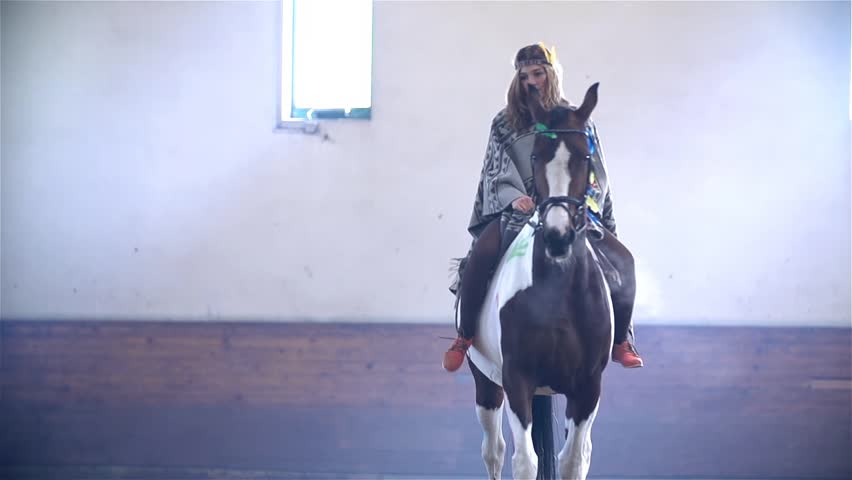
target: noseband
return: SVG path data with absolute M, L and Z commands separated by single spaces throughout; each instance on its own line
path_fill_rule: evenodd
M 543 221 L 550 209 L 557 206 L 565 209 L 571 217 L 572 225 L 572 230 L 577 234 L 581 233 L 587 226 L 585 219 L 586 198 L 585 195 L 582 199 L 572 196 L 559 196 L 555 197 L 550 197 L 537 206 L 539 213 L 537 225 L 533 225 L 536 230 L 543 228 Z M 577 209 L 575 215 L 571 215 L 569 206 L 573 206 Z

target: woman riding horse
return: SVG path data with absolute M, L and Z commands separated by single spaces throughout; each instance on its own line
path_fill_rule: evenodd
M 562 97 L 559 66 L 554 51 L 540 43 L 524 47 L 516 54 L 514 65 L 516 71 L 507 95 L 507 105 L 493 120 L 482 173 L 468 230 L 474 238 L 471 250 L 459 266 L 458 294 L 460 299 L 458 336 L 444 356 L 443 367 L 450 373 L 459 369 L 476 333 L 477 322 L 492 274 L 508 242 L 519 232 L 535 208 L 535 195 L 531 161 L 533 136 L 524 134 L 534 131 L 535 127 L 527 102 L 530 87 L 538 91 L 543 109 L 550 110 L 559 105 L 571 107 Z M 594 242 L 594 247 L 600 254 L 610 284 L 615 320 L 612 359 L 627 368 L 643 367 L 643 361 L 634 347 L 631 316 L 635 294 L 635 282 L 632 256 L 616 237 L 616 227 L 604 160 L 598 135 L 593 123 L 590 119 L 587 125 L 593 146 L 588 207 L 593 219 L 602 225 L 601 239 Z

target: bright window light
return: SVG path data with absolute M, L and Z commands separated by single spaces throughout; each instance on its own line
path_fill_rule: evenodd
M 283 0 L 282 87 L 281 120 L 328 118 L 369 118 L 371 106 L 372 35 L 372 0 Z

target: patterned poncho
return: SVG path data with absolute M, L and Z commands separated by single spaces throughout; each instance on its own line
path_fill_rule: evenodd
M 511 209 L 511 202 L 524 195 L 536 198 L 530 158 L 535 137 L 531 135 L 514 142 L 519 136 L 532 130 L 517 132 L 512 129 L 504 108 L 495 117 L 492 123 L 480 180 L 468 229 L 471 234 L 476 238 L 490 221 Z M 590 119 L 586 125 L 592 137 L 594 147 L 591 160 L 592 170 L 590 181 L 589 209 L 599 217 L 604 227 L 614 234 L 616 229 L 603 154 L 595 125 Z

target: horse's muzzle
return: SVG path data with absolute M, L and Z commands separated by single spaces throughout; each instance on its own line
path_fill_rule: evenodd
M 545 251 L 550 258 L 561 258 L 567 256 L 570 251 L 570 248 L 576 238 L 576 233 L 573 229 L 569 229 L 565 234 L 555 229 L 550 229 L 545 231 L 544 235 Z

